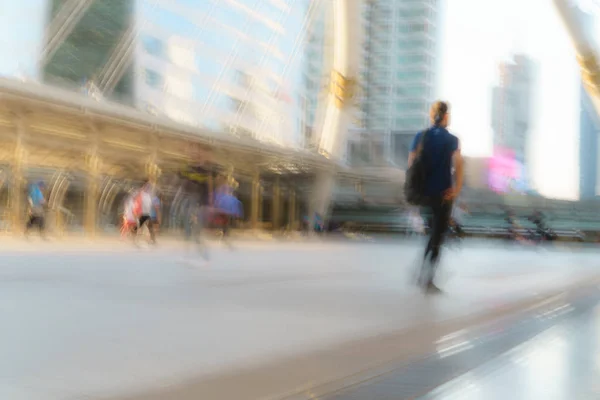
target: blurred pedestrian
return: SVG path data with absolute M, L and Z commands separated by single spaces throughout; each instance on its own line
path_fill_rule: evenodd
M 447 130 L 450 115 L 448 103 L 437 101 L 431 107 L 430 114 L 432 125 L 426 130 L 417 134 L 412 143 L 408 161 L 409 169 L 418 159 L 425 171 L 423 186 L 424 206 L 429 212 L 431 216 L 430 237 L 425 250 L 422 267 L 420 272 L 419 283 L 429 292 L 439 292 L 439 288 L 434 284 L 435 272 L 439 262 L 441 245 L 448 230 L 452 209 L 453 202 L 461 192 L 463 181 L 463 160 L 461 154 L 459 140 Z M 453 180 L 452 172 L 453 167 L 455 172 Z
M 44 182 L 40 181 L 35 183 L 30 186 L 28 196 L 28 203 L 29 207 L 28 212 L 28 220 L 25 231 L 25 235 L 28 236 L 31 228 L 37 226 L 40 232 L 40 236 L 45 237 L 45 214 L 46 200 L 44 194 L 44 190 L 45 186 Z
M 226 244 L 230 246 L 230 236 L 232 225 L 235 220 L 243 217 L 243 205 L 234 194 L 234 189 L 228 185 L 223 185 L 218 191 L 215 197 L 214 208 L 216 219 L 219 225 L 221 225 L 222 229 L 223 238 Z
M 136 195 L 135 200 L 134 212 L 138 218 L 138 223 L 136 229 L 136 235 L 133 237 L 136 239 L 145 226 L 147 228 L 150 235 L 150 240 L 153 245 L 156 241 L 154 226 L 151 216 L 153 205 L 152 200 L 153 190 L 152 185 L 147 181 Z
M 210 209 L 199 201 L 195 200 L 190 210 L 191 239 L 191 245 L 195 246 L 195 250 L 197 250 L 205 263 L 209 261 L 209 253 L 207 241 L 206 230 Z
M 133 195 L 129 194 L 125 199 L 123 212 L 121 232 L 121 236 L 123 239 L 128 237 L 136 231 L 138 222 L 137 218 L 135 214 L 135 200 Z

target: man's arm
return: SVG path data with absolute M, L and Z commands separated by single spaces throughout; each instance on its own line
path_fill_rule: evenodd
M 408 160 L 408 167 L 410 168 L 412 165 L 415 159 L 416 155 L 416 151 L 412 151 L 409 153 Z
M 162 215 L 161 208 L 159 204 L 157 204 L 153 207 L 155 207 L 156 218 L 156 222 L 159 224 L 161 223 L 162 219 Z
M 457 198 L 461 191 L 463 186 L 464 174 L 464 163 L 463 158 L 461 152 L 460 143 L 458 143 L 457 149 L 453 154 L 452 158 L 455 171 L 454 194 Z
M 420 139 L 421 133 L 420 133 L 415 136 L 411 145 L 410 150 L 408 157 L 408 167 L 409 169 L 412 165 L 416 157 L 417 153 L 417 149 L 420 142 Z

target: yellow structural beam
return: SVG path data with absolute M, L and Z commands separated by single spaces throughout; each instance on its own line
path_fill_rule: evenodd
M 354 96 L 354 92 L 356 84 L 356 80 L 348 78 L 341 74 L 339 71 L 333 70 L 331 76 L 331 92 L 333 96 L 336 107 L 340 109 L 345 105 L 347 101 L 351 100 Z

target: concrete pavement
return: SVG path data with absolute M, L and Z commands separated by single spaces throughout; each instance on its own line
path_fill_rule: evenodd
M 422 249 L 409 242 L 377 244 L 353 243 L 239 243 L 233 253 L 215 245 L 210 266 L 199 267 L 180 262 L 181 244 L 167 241 L 156 249 L 138 250 L 120 242 L 41 242 L 34 238 L 31 242 L 0 242 L 0 309 L 3 325 L 0 335 L 0 399 L 78 399 L 147 398 L 198 398 L 198 393 L 205 393 L 204 398 L 273 398 L 366 369 L 364 364 L 383 362 L 384 358 L 407 356 L 407 339 L 430 343 L 436 334 L 434 326 L 455 329 L 480 317 L 514 305 L 535 302 L 566 287 L 597 278 L 597 255 L 593 252 L 537 251 L 479 246 L 447 251 L 441 275 L 446 295 L 425 298 L 410 283 L 412 271 Z M 372 347 L 371 359 L 364 354 L 382 338 L 391 345 L 379 360 L 374 354 L 383 349 Z M 360 346 L 366 351 L 350 357 L 334 358 L 349 348 Z M 297 361 L 312 354 L 311 369 Z M 281 365 L 305 367 L 283 372 Z M 278 368 L 284 374 L 278 379 L 270 379 Z M 415 343 L 412 354 L 426 350 Z M 230 391 L 237 378 L 237 392 Z

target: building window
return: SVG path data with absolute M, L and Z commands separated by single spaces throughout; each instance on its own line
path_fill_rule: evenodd
M 243 109 L 244 105 L 244 103 L 238 99 L 236 98 L 231 97 L 229 98 L 230 104 L 230 108 L 233 112 L 237 112 Z
M 412 53 L 414 54 L 400 54 L 398 60 L 398 61 L 401 66 L 404 65 L 412 65 L 425 63 L 428 61 L 426 56 L 423 54 L 416 54 Z
M 402 18 L 421 18 L 425 17 L 425 18 L 430 16 L 430 8 L 427 6 L 422 7 L 418 7 L 412 6 L 414 7 L 400 9 L 399 12 L 399 17 Z
M 196 55 L 195 60 L 195 64 L 199 72 L 207 76 L 212 78 L 216 78 L 221 72 L 224 67 L 218 58 L 210 57 L 203 55 Z
M 426 71 L 422 70 L 417 70 L 415 71 L 399 71 L 397 74 L 397 79 L 400 81 L 423 82 L 428 80 L 428 75 Z
M 396 109 L 397 113 L 402 114 L 414 113 L 427 112 L 427 106 L 424 102 L 414 101 L 401 101 L 396 104 Z
M 429 40 L 420 38 L 414 38 L 410 39 L 406 38 L 399 38 L 398 42 L 399 50 L 406 52 L 414 52 L 421 51 L 424 49 L 431 49 L 431 44 Z
M 360 163 L 360 152 L 359 148 L 358 143 L 350 141 L 351 142 L 348 142 L 349 147 L 348 150 L 348 157 L 350 164 L 351 164 L 355 165 Z
M 411 146 L 416 132 L 413 132 L 411 129 L 410 133 L 401 133 L 393 134 L 392 139 L 392 156 L 395 162 L 398 166 L 402 168 L 406 168 L 407 166 L 408 155 L 409 155 Z
M 211 92 L 211 89 L 203 84 L 196 82 L 192 82 L 192 88 L 193 92 L 192 97 L 195 102 L 202 103 L 206 101 L 209 97 Z
M 150 69 L 146 69 L 145 72 L 145 81 L 147 85 L 153 88 L 158 89 L 163 87 L 163 79 L 161 75 L 155 71 Z
M 408 118 L 397 118 L 395 122 L 396 129 L 401 130 L 411 130 L 424 128 L 426 124 L 426 119 L 423 117 L 412 117 Z
M 374 141 L 372 144 L 372 148 L 373 160 L 377 165 L 381 165 L 385 164 L 385 144 L 382 142 L 378 141 Z
M 426 23 L 410 23 L 408 24 L 403 24 L 399 26 L 399 32 L 404 33 L 416 33 L 427 32 L 427 28 Z
M 156 38 L 151 36 L 142 36 L 142 44 L 144 49 L 146 53 L 153 55 L 157 57 L 162 57 L 164 54 L 164 47 L 163 42 Z

